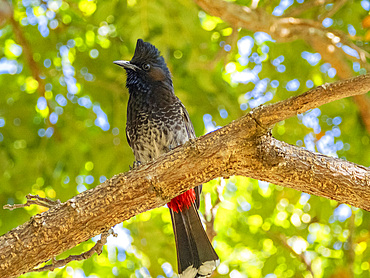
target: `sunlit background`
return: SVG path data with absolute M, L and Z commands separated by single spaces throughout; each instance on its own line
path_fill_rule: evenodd
M 190 0 L 160 1 L 131 0 L 125 1 L 28 0 L 8 2 L 1 1 L 0 12 L 0 205 L 25 202 L 25 195 L 29 193 L 63 201 L 100 183 L 118 173 L 128 171 L 134 160 L 125 138 L 126 106 L 128 98 L 123 70 L 111 63 L 117 59 L 131 59 L 137 38 L 152 42 L 161 50 L 173 75 L 175 91 L 187 108 L 199 136 L 225 125 L 260 105 L 276 102 L 304 92 L 317 86 L 343 78 L 337 67 L 301 38 L 281 43 L 268 33 L 230 26 L 227 22 L 206 13 Z M 369 213 L 351 206 L 271 184 L 243 177 L 232 177 L 228 180 L 218 179 L 203 185 L 205 200 L 200 208 L 205 220 L 210 222 L 212 203 L 217 205 L 213 244 L 222 261 L 213 277 L 247 278 L 311 277 L 370 277 Z M 67 267 L 50 272 L 25 274 L 21 277 L 90 277 L 176 277 L 176 254 L 170 216 L 165 207 L 141 214 L 113 228 L 119 237 L 110 236 L 102 254 L 85 261 L 69 263 Z M 306 112 L 276 125 L 272 132 L 276 138 L 311 151 L 345 159 L 366 166 L 370 165 L 370 138 L 356 104 L 350 99 L 343 99 Z M 341 64 L 350 68 L 352 76 L 366 73 L 366 60 L 360 59 L 367 49 L 370 37 L 367 27 L 370 1 L 348 1 L 333 14 L 337 2 L 321 0 L 238 1 L 234 4 L 257 7 L 273 17 L 295 16 L 317 22 L 331 42 L 332 47 L 344 54 Z M 0 235 L 28 220 L 33 215 L 42 212 L 43 208 L 33 206 L 12 211 L 0 210 Z M 62 258 L 89 250 L 100 235 L 58 257 Z

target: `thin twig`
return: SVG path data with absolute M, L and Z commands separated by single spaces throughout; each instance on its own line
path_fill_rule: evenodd
M 10 25 L 12 26 L 13 30 L 16 40 L 16 42 L 22 46 L 24 57 L 31 71 L 33 77 L 38 83 L 38 89 L 40 96 L 44 96 L 45 94 L 45 83 L 43 79 L 41 78 L 42 74 L 39 65 L 34 61 L 33 56 L 33 51 L 29 43 L 25 37 L 23 33 L 22 29 L 19 24 L 15 19 L 16 18 L 12 17 L 10 19 Z
M 348 250 L 346 253 L 348 263 L 347 265 L 350 277 L 355 277 L 354 272 L 354 264 L 356 257 L 354 245 L 355 222 L 355 215 L 352 213 L 351 217 L 350 217 L 348 222 L 349 236 L 347 240 L 348 246 Z
M 231 52 L 232 51 L 227 52 L 224 48 L 225 47 L 221 47 L 213 59 L 207 66 L 207 68 L 214 68 L 217 64 L 220 61 L 226 58 Z M 225 45 L 229 44 L 233 49 L 236 44 L 238 39 L 238 34 L 239 34 L 238 30 L 239 29 L 232 26 L 232 31 L 231 35 L 226 38 L 225 41 Z
M 116 237 L 117 235 L 118 234 L 114 233 L 113 229 L 109 229 L 109 230 L 101 234 L 101 239 L 97 241 L 95 245 L 89 250 L 79 255 L 70 255 L 70 256 L 66 258 L 61 260 L 57 260 L 54 258 L 51 260 L 53 264 L 42 266 L 44 267 L 33 269 L 32 273 L 33 272 L 52 271 L 56 269 L 57 268 L 63 267 L 67 264 L 72 261 L 78 261 L 85 260 L 89 258 L 96 252 L 99 256 L 102 252 L 103 246 L 107 243 L 107 239 L 109 235 L 112 235 Z
M 288 251 L 297 256 L 301 261 L 301 262 L 305 264 L 307 270 L 311 273 L 312 277 L 315 277 L 314 273 L 312 269 L 311 264 L 307 259 L 307 258 L 303 252 L 300 254 L 296 253 L 292 247 L 287 243 L 287 240 L 285 236 L 281 234 L 276 234 L 271 232 L 267 232 L 268 235 L 272 238 L 276 240 L 281 243 L 281 245 L 287 249 Z
M 298 6 L 294 6 L 286 12 L 284 13 L 284 17 L 297 17 L 301 15 L 301 14 L 319 6 L 323 6 L 329 1 L 321 0 L 316 0 L 312 1 L 306 1 Z
M 368 66 L 366 59 L 370 57 L 370 56 L 369 52 L 353 43 L 353 40 L 360 40 L 363 38 L 357 37 L 352 37 L 352 39 L 348 38 L 348 34 L 342 31 L 338 30 L 333 30 L 329 31 L 332 33 L 336 36 L 340 38 L 340 42 L 356 50 L 359 54 L 359 58 L 356 57 L 348 54 L 344 52 L 346 55 L 346 57 L 353 61 L 357 61 L 360 60 L 360 62 L 365 63 L 363 66 L 364 67 Z
M 214 228 L 214 223 L 218 207 L 223 200 L 223 193 L 225 185 L 224 179 L 223 181 L 222 179 L 220 183 L 217 187 L 217 198 L 214 204 L 212 206 L 211 198 L 211 194 L 209 193 L 205 195 L 205 207 L 206 231 L 210 241 L 212 242 L 213 239 L 217 234 Z
M 37 205 L 49 208 L 53 207 L 61 203 L 59 199 L 55 201 L 51 200 L 50 199 L 41 197 L 37 195 L 28 194 L 27 197 L 26 195 L 27 200 L 25 204 L 16 204 L 12 205 L 8 204 L 3 206 L 3 209 L 13 210 L 19 208 L 27 207 L 34 204 L 35 205 Z
M 334 1 L 334 3 L 331 9 L 325 13 L 319 16 L 319 19 L 324 20 L 322 19 L 329 18 L 330 18 L 336 14 L 348 1 L 349 0 L 336 0 L 338 1 Z

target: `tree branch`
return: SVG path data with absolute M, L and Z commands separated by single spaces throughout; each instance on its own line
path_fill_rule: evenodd
M 234 28 L 243 28 L 254 32 L 261 31 L 268 33 L 273 38 L 279 42 L 287 42 L 299 39 L 306 41 L 314 50 L 321 54 L 323 60 L 330 63 L 338 72 L 339 77 L 343 79 L 353 76 L 353 73 L 348 66 L 347 61 L 343 61 L 345 57 L 354 61 L 358 61 L 364 67 L 369 69 L 365 56 L 368 55 L 365 51 L 356 46 L 348 39 L 346 35 L 336 30 L 336 31 L 323 27 L 321 22 L 309 19 L 289 17 L 277 17 L 267 13 L 261 9 L 251 9 L 248 7 L 221 0 L 195 0 L 196 4 L 212 16 L 216 16 L 227 22 Z M 355 103 L 358 105 L 359 111 L 366 129 L 370 134 L 370 99 L 364 95 L 355 97 Z M 335 46 L 339 41 L 354 47 L 359 53 L 359 59 L 346 54 L 342 49 Z M 346 3 L 341 0 L 333 8 L 330 12 L 335 12 Z M 311 4 L 323 2 L 322 0 L 318 0 Z M 335 43 L 333 38 L 340 39 Z
M 308 259 L 304 252 L 303 252 L 299 254 L 288 244 L 287 239 L 284 235 L 280 234 L 273 233 L 269 231 L 269 232 L 266 233 L 270 236 L 270 238 L 274 239 L 274 242 L 278 242 L 292 254 L 293 254 L 300 259 L 300 260 L 306 267 L 307 271 L 308 271 L 311 273 L 312 277 L 315 277 L 314 273 L 312 269 L 311 263 Z
M 301 4 L 298 6 L 294 6 L 288 9 L 284 14 L 287 17 L 295 17 L 299 16 L 303 13 L 308 11 L 314 8 L 316 8 L 320 6 L 322 7 L 325 6 L 328 1 L 324 0 L 312 0 L 310 1 L 306 1 Z
M 225 183 L 222 179 L 219 184 L 217 186 L 217 198 L 214 204 L 212 206 L 212 201 L 210 192 L 205 195 L 205 218 L 206 232 L 209 239 L 212 243 L 214 237 L 218 234 L 217 233 L 214 228 L 214 223 L 219 205 L 220 205 L 223 200 L 223 193 L 225 185 Z
M 260 107 L 241 118 L 220 129 L 189 142 L 175 149 L 153 161 L 129 172 L 117 175 L 92 189 L 83 192 L 64 203 L 55 205 L 48 210 L 31 218 L 29 221 L 0 237 L 0 277 L 14 277 L 33 270 L 37 266 L 82 242 L 105 231 L 115 225 L 145 211 L 162 206 L 179 194 L 193 187 L 218 177 L 226 178 L 232 175 L 240 175 L 270 182 L 319 196 L 329 198 L 370 211 L 370 169 L 347 161 L 311 152 L 279 141 L 270 136 L 269 129 L 275 123 L 336 99 L 365 93 L 370 90 L 370 74 L 358 77 L 319 87 L 304 94 L 272 105 Z
M 335 1 L 334 2 L 332 8 L 328 11 L 322 14 L 319 18 L 322 20 L 326 18 L 329 18 L 335 15 L 344 5 L 348 3 L 348 0 L 337 0 Z
M 3 209 L 15 210 L 14 209 L 26 207 L 34 204 L 37 205 L 45 207 L 50 208 L 56 205 L 61 203 L 60 200 L 58 200 L 54 201 L 49 199 L 40 197 L 37 195 L 28 194 L 26 197 L 27 200 L 25 204 L 18 204 L 10 205 L 8 204 L 3 206 Z
M 284 120 L 311 109 L 336 100 L 351 96 L 355 96 L 365 94 L 369 91 L 370 82 L 369 75 L 361 75 L 356 77 L 329 84 L 328 83 L 317 87 L 300 95 L 292 97 L 288 99 L 269 106 L 267 110 L 264 107 L 255 109 L 253 114 L 257 121 L 262 125 L 266 127 L 275 124 L 280 121 Z
M 10 23 L 13 29 L 17 43 L 19 43 L 22 47 L 24 53 L 24 57 L 31 71 L 33 77 L 38 83 L 38 89 L 40 96 L 44 96 L 45 94 L 45 84 L 43 80 L 41 78 L 41 71 L 37 63 L 34 61 L 33 56 L 33 52 L 29 44 L 29 43 L 25 37 L 19 24 L 14 18 L 14 16 L 10 17 Z M 12 10 L 12 15 L 14 15 L 14 13 Z
M 59 260 L 52 259 L 52 264 L 43 266 L 43 267 L 31 270 L 31 272 L 53 271 L 54 269 L 58 268 L 63 267 L 68 263 L 72 261 L 78 261 L 85 260 L 89 258 L 96 252 L 99 256 L 102 252 L 102 247 L 107 243 L 107 239 L 109 235 L 117 236 L 118 235 L 113 232 L 113 229 L 109 229 L 109 230 L 101 234 L 101 239 L 97 241 L 95 245 L 89 250 L 79 255 L 71 255 L 65 259 Z

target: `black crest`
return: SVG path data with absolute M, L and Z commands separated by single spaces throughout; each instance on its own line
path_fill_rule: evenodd
M 144 42 L 142 39 L 138 39 L 137 42 L 134 55 L 132 59 L 131 58 L 131 63 L 140 65 L 139 64 L 143 62 L 149 62 L 153 64 L 161 65 L 165 65 L 165 62 L 163 58 L 160 54 L 160 51 L 153 45 L 148 42 Z
M 163 58 L 157 48 L 149 43 L 139 39 L 136 45 L 135 53 L 131 61 L 116 61 L 117 64 L 125 68 L 127 75 L 126 85 L 130 94 L 127 111 L 127 118 L 126 133 L 128 142 L 134 153 L 136 161 L 146 163 L 155 159 L 179 145 L 183 144 L 190 139 L 195 138 L 195 132 L 187 111 L 179 99 L 175 96 L 170 73 Z M 177 248 L 179 277 L 193 278 L 198 277 L 209 277 L 213 272 L 219 263 L 219 259 L 212 246 L 202 225 L 197 209 L 199 205 L 199 196 L 202 186 L 198 186 L 195 191 L 192 189 L 173 199 L 169 204 Z

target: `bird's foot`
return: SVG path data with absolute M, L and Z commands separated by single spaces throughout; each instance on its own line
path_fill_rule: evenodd
M 168 145 L 168 151 L 171 151 L 181 145 L 182 144 L 173 145 L 169 144 L 171 145 Z
M 131 165 L 133 166 L 129 165 L 130 170 L 136 169 L 137 168 L 141 166 L 141 162 L 139 161 L 134 161 L 133 165 Z

